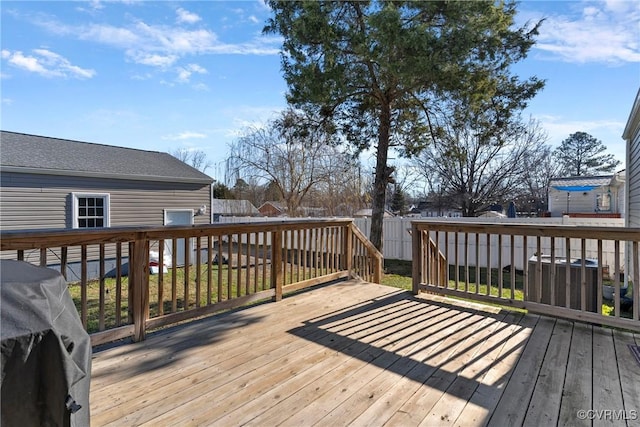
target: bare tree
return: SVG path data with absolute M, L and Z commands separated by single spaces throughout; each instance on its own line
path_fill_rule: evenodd
M 536 150 L 532 150 L 527 160 L 528 167 L 523 171 L 521 186 L 519 193 L 512 198 L 516 201 L 518 210 L 535 214 L 539 214 L 544 211 L 548 211 L 548 195 L 549 183 L 552 178 L 558 176 L 560 166 L 552 154 L 552 147 L 545 145 Z M 536 123 L 536 129 L 541 135 L 545 133 L 540 130 Z
M 370 190 L 372 186 L 372 178 L 363 174 L 360 160 L 356 157 L 341 153 L 335 149 L 337 154 L 328 158 L 329 163 L 323 167 L 338 172 L 329 174 L 326 181 L 318 183 L 309 193 L 309 203 L 313 206 L 324 207 L 326 216 L 353 216 L 357 211 L 370 205 Z
M 392 167 L 393 172 L 387 189 L 386 207 L 392 211 L 400 211 L 392 207 L 394 198 L 398 198 L 400 193 L 405 199 L 416 192 L 420 179 L 420 174 L 413 163 L 403 163 Z
M 342 154 L 332 140 L 331 132 L 315 124 L 310 118 L 292 110 L 287 110 L 276 119 L 270 122 L 263 128 L 251 127 L 231 147 L 230 165 L 236 176 L 248 180 L 252 179 L 277 188 L 290 216 L 299 216 L 301 204 L 312 188 L 329 183 L 335 177 L 344 175 L 350 166 L 344 162 L 336 161 Z
M 169 153 L 183 162 L 199 170 L 204 173 L 208 168 L 212 166 L 212 162 L 208 160 L 205 152 L 201 150 L 197 150 L 191 149 L 185 147 L 181 147 L 174 150 L 170 150 Z
M 515 121 L 507 127 L 501 124 L 502 132 L 498 134 L 483 126 L 479 128 L 475 126 L 481 122 L 463 115 L 451 115 L 441 127 L 445 130 L 437 143 L 433 144 L 418 157 L 415 162 L 422 174 L 430 183 L 430 188 L 437 188 L 441 196 L 445 197 L 452 202 L 462 211 L 463 216 L 475 216 L 477 212 L 493 204 L 514 198 L 525 185 L 524 178 L 532 166 L 529 161 L 544 147 L 546 136 L 540 129 L 537 123 L 532 121 L 524 125 Z
M 246 180 L 242 178 L 237 179 L 235 184 L 231 189 L 236 199 L 247 200 L 255 206 L 259 206 L 266 201 L 265 196 L 266 190 L 266 186 L 258 181 L 255 177 L 247 177 Z

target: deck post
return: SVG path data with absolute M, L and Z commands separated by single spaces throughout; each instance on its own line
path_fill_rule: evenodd
M 341 267 L 348 272 L 348 277 L 351 278 L 353 271 L 353 228 L 355 225 L 352 221 L 349 225 L 344 228 L 345 232 L 343 238 L 343 247 L 344 259 L 343 264 Z
M 136 238 L 130 246 L 133 250 L 130 254 L 129 272 L 130 286 L 130 304 L 132 308 L 131 313 L 133 318 L 134 330 L 133 340 L 136 342 L 144 340 L 146 333 L 146 321 L 148 317 L 149 287 L 148 264 L 149 266 L 149 242 L 144 233 L 137 233 Z
M 379 284 L 382 282 L 383 270 L 383 260 L 382 256 L 378 253 L 376 253 L 374 257 L 374 269 L 373 282 Z
M 415 296 L 419 293 L 419 288 L 422 271 L 422 262 L 423 256 L 422 252 L 423 244 L 422 239 L 423 233 L 419 230 L 416 222 L 412 222 L 412 229 L 411 233 L 412 241 L 412 291 Z
M 283 259 L 282 255 L 283 249 L 283 230 L 277 230 L 272 232 L 271 241 L 271 282 L 274 289 L 274 295 L 273 300 L 277 302 L 281 300 L 283 295 Z

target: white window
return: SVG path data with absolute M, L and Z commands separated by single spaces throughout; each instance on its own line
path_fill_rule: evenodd
M 110 226 L 110 215 L 109 217 L 110 198 L 110 194 L 77 193 L 72 193 L 73 228 L 102 228 Z

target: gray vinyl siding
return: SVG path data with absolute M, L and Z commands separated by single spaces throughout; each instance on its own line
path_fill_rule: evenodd
M 23 230 L 72 228 L 72 205 L 71 192 L 110 194 L 110 227 L 131 226 L 164 226 L 164 209 L 191 209 L 196 210 L 202 205 L 207 206 L 207 215 L 194 217 L 195 224 L 205 224 L 210 222 L 210 185 L 197 184 L 90 178 L 2 172 L 0 177 L 2 188 L 0 194 L 0 223 L 3 230 Z
M 602 190 L 598 189 L 585 192 L 570 192 L 569 205 L 569 213 L 591 213 L 596 212 L 597 198 L 597 194 L 602 193 Z M 551 216 L 556 217 L 561 216 L 567 209 L 567 191 L 561 191 L 551 188 L 549 191 L 549 209 Z
M 631 137 L 629 148 L 629 158 L 627 166 L 627 179 L 629 195 L 627 208 L 628 224 L 631 227 L 640 227 L 640 130 L 636 129 L 635 133 Z

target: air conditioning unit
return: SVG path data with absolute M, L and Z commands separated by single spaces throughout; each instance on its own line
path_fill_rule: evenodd
M 550 305 L 552 292 L 554 297 L 554 306 L 567 307 L 567 284 L 566 280 L 567 270 L 566 259 L 557 257 L 552 265 L 550 256 L 541 255 L 542 290 L 539 301 L 533 291 L 538 280 L 538 257 L 534 256 L 529 259 L 528 281 L 529 287 L 528 300 Z M 586 311 L 597 312 L 598 300 L 597 296 L 598 268 L 597 260 L 585 259 L 585 287 Z M 570 261 L 569 270 L 569 301 L 568 308 L 582 310 L 582 259 Z M 555 273 L 554 282 L 551 281 L 551 273 L 553 267 Z

